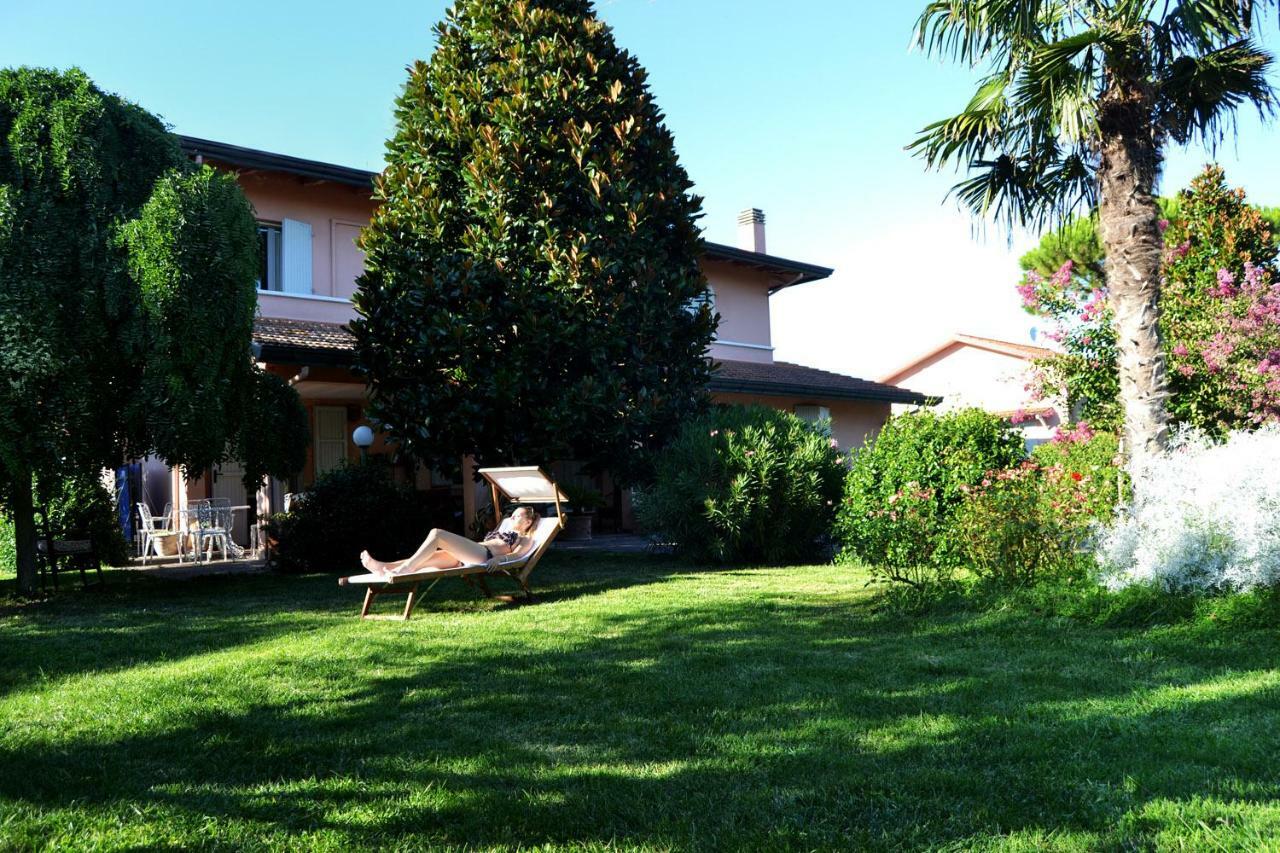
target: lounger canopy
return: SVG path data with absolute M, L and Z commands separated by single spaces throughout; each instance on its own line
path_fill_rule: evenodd
M 531 595 L 528 583 L 529 576 L 556 536 L 564 526 L 563 506 L 568 500 L 552 479 L 536 465 L 480 469 L 478 473 L 491 485 L 496 523 L 501 530 L 511 527 L 511 521 L 502 517 L 501 498 L 518 503 L 554 504 L 555 514 L 541 518 L 530 536 L 532 543 L 522 551 L 506 556 L 498 563 L 497 572 L 515 579 L 526 595 Z M 365 587 L 366 595 L 361 617 L 369 616 L 369 608 L 375 596 L 395 592 L 409 595 L 402 618 L 408 619 L 416 603 L 418 587 L 425 581 L 431 586 L 443 578 L 459 577 L 478 587 L 487 595 L 491 595 L 484 576 L 490 572 L 488 564 L 467 564 L 450 568 L 435 568 L 397 575 L 364 574 L 341 578 L 338 584 Z
M 537 466 L 516 466 L 518 467 L 484 468 L 478 472 L 491 485 L 496 522 L 501 522 L 501 502 L 498 496 L 504 496 L 510 501 L 521 503 L 533 503 L 554 504 L 557 518 L 562 528 L 564 523 L 562 505 L 568 500 L 551 478 Z

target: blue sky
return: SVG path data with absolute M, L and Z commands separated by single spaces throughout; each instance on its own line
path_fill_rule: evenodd
M 875 378 L 956 330 L 1025 340 L 1031 322 L 1016 306 L 1017 257 L 1032 239 L 987 228 L 985 236 L 943 199 L 955 175 L 927 173 L 902 150 L 921 126 L 960 108 L 970 92 L 973 75 L 910 50 L 911 27 L 922 3 L 842 0 L 598 0 L 599 12 L 650 73 L 650 83 L 676 137 L 680 157 L 705 198 L 707 238 L 732 244 L 736 211 L 752 205 L 766 210 L 770 252 L 837 268 L 832 279 L 774 296 L 774 340 L 779 358 Z M 349 3 L 223 1 L 213 5 L 160 2 L 67 0 L 38 3 L 0 0 L 0 53 L 4 63 L 83 68 L 100 84 L 162 115 L 178 132 L 376 170 L 391 126 L 391 105 L 411 60 L 430 57 L 433 26 L 447 8 L 444 0 Z M 1232 182 L 1245 187 L 1255 201 L 1280 204 L 1276 130 L 1246 114 L 1237 138 L 1216 153 Z M 1164 186 L 1171 191 L 1184 185 L 1210 156 L 1197 149 L 1171 152 Z M 1280 45 L 1274 16 L 1266 22 L 1271 48 Z

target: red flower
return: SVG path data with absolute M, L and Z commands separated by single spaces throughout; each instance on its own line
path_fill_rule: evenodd
M 1072 472 L 1071 477 L 1075 482 L 1080 482 L 1083 478 L 1082 474 L 1078 472 Z

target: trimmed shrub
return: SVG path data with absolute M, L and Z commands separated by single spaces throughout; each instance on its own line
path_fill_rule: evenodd
M 432 513 L 424 496 L 407 485 L 396 483 L 385 465 L 370 463 L 343 466 L 319 477 L 311 489 L 299 496 L 289 512 L 276 514 L 268 522 L 267 533 L 273 539 L 272 564 L 277 571 L 289 573 L 355 571 L 359 569 L 359 553 L 366 549 L 383 559 L 406 556 L 416 549 L 433 526 L 447 526 L 432 521 Z
M 1137 461 L 1134 470 L 1134 499 L 1099 540 L 1097 553 L 1106 585 L 1113 590 L 1133 585 L 1151 585 L 1167 591 L 1200 593 L 1255 590 L 1280 584 L 1280 477 L 1280 425 L 1269 424 L 1254 432 L 1232 432 L 1221 444 L 1202 433 L 1186 429 L 1173 438 L 1167 451 Z
M 668 447 L 655 456 L 655 483 L 636 495 L 637 518 L 646 529 L 677 545 L 681 553 L 695 559 L 724 563 L 786 564 L 819 558 L 832 521 L 844 471 L 836 446 L 827 430 L 809 424 L 790 413 L 760 406 L 721 406 L 705 416 L 688 421 Z
M 109 490 L 95 479 L 80 478 L 49 485 L 35 496 L 36 507 L 48 507 L 50 528 L 56 532 L 85 533 L 93 542 L 101 562 L 108 565 L 124 565 L 130 556 L 128 545 L 121 530 L 113 498 Z M 7 514 L 0 513 L 0 575 L 11 576 L 16 575 L 16 556 L 13 521 Z
M 846 480 L 844 498 L 837 515 L 835 534 L 841 548 L 841 562 L 863 562 L 882 579 L 921 586 L 947 579 L 953 569 L 965 561 L 964 543 L 953 528 L 953 516 L 965 498 L 964 488 L 979 485 L 989 471 L 1013 467 L 1025 459 L 1023 438 L 1004 421 L 977 408 L 937 414 L 926 410 L 891 417 L 874 441 L 856 452 Z

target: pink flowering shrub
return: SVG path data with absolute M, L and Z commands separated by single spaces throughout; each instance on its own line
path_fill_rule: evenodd
M 1116 348 L 1112 313 L 1107 302 L 1105 289 L 1099 285 L 1097 275 L 1077 276 L 1075 262 L 1068 260 L 1051 276 L 1045 277 L 1029 269 L 1018 289 L 1026 310 L 1055 324 L 1046 337 L 1059 344 L 1060 352 L 1053 357 L 1036 362 L 1027 390 L 1033 401 L 1062 395 L 1091 419 L 1109 424 L 1118 424 L 1120 415 L 1117 403 L 1118 381 L 1115 371 Z
M 1161 305 L 1171 388 L 1170 410 L 1176 421 L 1219 436 L 1234 428 L 1253 426 L 1280 418 L 1280 281 L 1276 269 L 1277 250 L 1269 224 L 1259 210 L 1247 204 L 1244 191 L 1228 189 L 1221 168 L 1209 167 L 1180 197 L 1182 217 L 1170 226 L 1166 239 L 1180 250 L 1167 254 Z
M 1036 448 L 1032 458 L 1015 467 L 989 472 L 977 486 L 966 489 L 966 499 L 955 516 L 956 535 L 964 544 L 968 567 L 980 577 L 1005 586 L 1027 586 L 1047 580 L 1083 579 L 1092 574 L 1096 564 L 1086 548 L 1098 523 L 1111 519 L 1119 495 L 1121 474 L 1117 466 L 1118 439 L 1110 433 L 1095 433 L 1085 423 L 1061 432 L 1055 440 Z
M 1062 488 L 1063 483 L 1080 486 L 1063 471 L 1045 469 L 1032 459 L 1016 467 L 993 472 L 970 492 L 956 514 L 954 524 L 959 539 L 963 542 L 967 566 L 980 577 L 1007 586 L 1027 586 L 1052 576 L 1082 575 L 1089 561 L 1076 552 L 1088 531 L 1088 515 L 1083 509 L 1085 497 L 1080 489 Z M 1068 491 L 1068 500 L 1055 508 L 1048 507 L 1048 496 L 1051 492 Z
M 1173 202 L 1164 203 L 1170 217 L 1162 222 L 1165 244 L 1161 305 L 1162 325 L 1171 391 L 1169 406 L 1174 420 L 1215 434 L 1280 418 L 1280 278 L 1277 273 L 1277 251 L 1270 224 L 1259 210 L 1247 204 L 1243 190 L 1229 190 L 1222 169 L 1211 165 Z M 1032 390 L 1044 396 L 1063 393 L 1089 421 L 1114 430 L 1120 426 L 1115 336 L 1101 266 L 1066 261 L 1050 276 L 1031 268 L 1016 288 L 1026 310 L 1053 323 L 1046 337 L 1060 344 L 1061 353 L 1039 363 Z M 1042 269 L 1048 255 L 1043 247 L 1027 257 Z M 1088 221 L 1080 219 L 1063 230 L 1070 237 Z M 1080 251 L 1101 251 L 1091 242 Z

